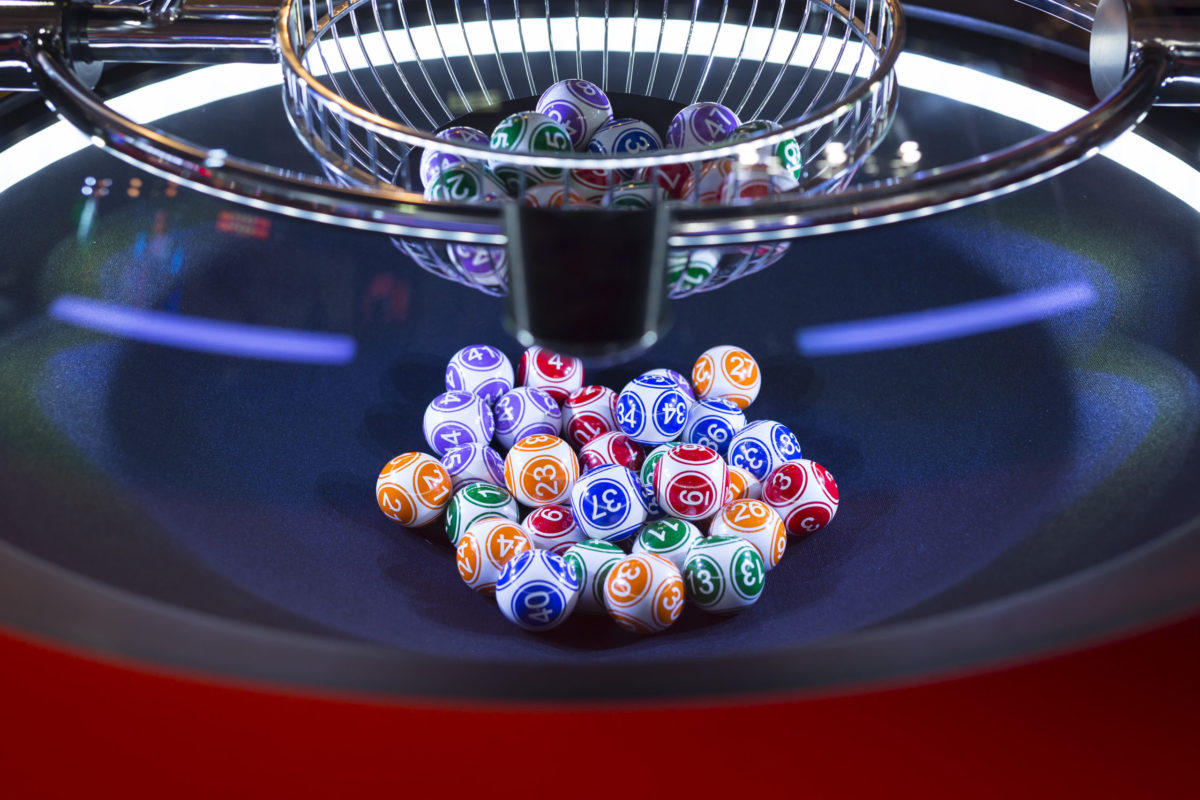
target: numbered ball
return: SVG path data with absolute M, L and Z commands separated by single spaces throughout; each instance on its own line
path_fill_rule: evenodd
M 745 414 L 734 403 L 721 399 L 707 399 L 694 404 L 688 412 L 687 419 L 682 436 L 684 442 L 706 446 L 725 456 L 734 435 L 746 426 Z
M 647 508 L 647 513 L 646 518 L 647 522 L 654 522 L 668 517 L 667 513 L 658 501 L 654 487 L 652 483 L 643 481 L 639 481 L 642 489 L 642 496 Z
M 492 412 L 484 399 L 467 392 L 450 391 L 437 396 L 426 409 L 423 421 L 424 435 L 431 448 L 441 457 L 451 448 L 473 443 L 486 444 L 490 442 L 495 430 L 495 424 Z
M 484 444 L 473 443 L 448 449 L 440 460 L 451 478 L 453 492 L 472 484 L 482 482 L 493 484 L 503 483 L 503 458 L 492 448 Z
M 755 547 L 763 561 L 766 570 L 770 571 L 782 558 L 787 542 L 786 530 L 782 519 L 770 506 L 759 500 L 737 500 L 724 506 L 710 524 L 709 536 L 737 536 L 745 540 Z
M 651 554 L 637 554 L 624 557 L 609 572 L 604 585 L 605 607 L 618 625 L 631 631 L 648 634 L 663 631 L 676 621 L 681 613 L 685 597 L 684 584 L 679 570 L 668 560 Z
M 584 445 L 580 450 L 580 457 L 585 473 L 605 465 L 618 465 L 633 470 L 639 469 L 642 463 L 644 454 L 642 447 L 625 434 L 615 431 L 602 434 Z
M 695 148 L 724 142 L 741 124 L 736 114 L 730 109 L 718 103 L 710 102 L 700 102 L 688 106 L 677 113 L 668 127 L 666 139 L 670 148 Z
M 688 403 L 687 397 L 669 378 L 659 375 L 641 375 L 626 385 L 618 396 L 617 421 L 621 431 L 640 444 L 654 446 L 678 439 L 686 423 Z
M 422 526 L 434 520 L 445 508 L 451 497 L 451 480 L 444 467 L 435 459 L 427 454 L 411 452 L 398 455 L 387 463 L 379 474 L 376 485 L 376 496 L 378 505 L 385 515 L 405 526 Z
M 633 553 L 648 553 L 665 558 L 682 572 L 688 554 L 693 546 L 704 538 L 697 527 L 691 523 L 680 519 L 667 518 L 646 525 L 639 534 L 632 548 Z
M 558 405 L 550 395 L 538 389 L 527 387 L 519 387 L 500 396 L 494 406 L 495 434 L 502 447 L 509 448 L 525 437 L 537 434 L 557 436 L 561 429 L 562 413 Z
M 684 568 L 689 600 L 704 610 L 717 613 L 728 613 L 740 611 L 754 604 L 761 596 L 765 583 L 765 570 L 762 558 L 754 546 L 739 537 L 711 536 L 692 548 Z
M 539 389 L 547 393 L 558 403 L 564 402 L 571 394 L 583 386 L 584 371 L 582 362 L 577 358 L 561 355 L 537 346 L 531 346 L 523 353 L 517 368 L 518 383 L 523 386 Z
M 662 149 L 662 142 L 657 133 L 651 126 L 640 120 L 629 118 L 614 119 L 597 131 L 588 143 L 587 148 L 589 152 L 615 157 L 632 156 L 654 152 Z M 618 175 L 624 180 L 641 179 L 640 170 L 618 169 Z
M 457 155 L 441 152 L 433 147 L 426 147 L 422 153 L 420 164 L 420 176 L 423 187 L 429 187 L 444 169 L 465 164 L 477 164 L 478 162 Z M 437 133 L 436 138 L 444 141 L 489 147 L 489 136 L 483 132 L 468 126 L 453 126 Z
M 537 508 L 528 515 L 522 523 L 522 527 L 535 548 L 548 550 L 562 556 L 571 546 L 588 538 L 576 522 L 569 507 L 562 505 L 548 505 Z
M 493 594 L 504 566 L 515 556 L 531 549 L 531 544 L 520 527 L 514 522 L 499 516 L 489 516 L 478 520 L 467 529 L 456 547 L 456 565 L 461 578 L 474 590 L 482 594 Z
M 519 511 L 517 503 L 507 491 L 499 486 L 485 483 L 474 483 L 456 492 L 446 508 L 445 526 L 447 535 L 452 546 L 457 547 L 466 531 L 480 519 L 496 516 L 517 522 Z
M 490 138 L 490 145 L 493 150 L 524 153 L 541 153 L 550 154 L 571 152 L 573 148 L 567 131 L 557 122 L 546 115 L 535 112 L 521 112 L 506 117 L 493 131 Z M 518 195 L 529 186 L 561 179 L 563 170 L 558 167 L 533 166 L 525 167 L 514 165 L 502 159 L 492 159 L 489 163 L 491 170 L 510 195 Z
M 828 525 L 836 513 L 839 503 L 838 487 L 833 477 L 823 466 L 811 460 L 801 459 L 783 464 L 776 468 L 763 483 L 763 500 L 775 510 L 783 520 L 788 533 L 801 536 L 808 535 Z
M 736 164 L 733 159 L 725 158 L 704 162 L 690 174 L 682 190 L 681 199 L 694 204 L 714 204 L 727 202 L 734 194 L 734 189 L 737 178 L 735 171 Z
M 744 410 L 756 399 L 761 386 L 761 377 L 758 365 L 754 358 L 743 349 L 728 344 L 711 348 L 703 353 L 693 366 L 692 379 L 698 399 L 720 398 L 728 400 Z
M 507 256 L 504 248 L 465 244 L 453 244 L 448 247 L 448 252 L 451 263 L 457 268 L 466 282 L 472 285 L 487 287 L 504 286 L 508 275 Z
M 726 464 L 717 453 L 710 448 L 692 444 L 682 444 L 664 454 L 655 468 L 654 484 L 659 505 L 671 516 L 691 521 L 707 519 L 716 513 L 724 499 L 728 479 Z
M 447 202 L 467 203 L 483 201 L 489 202 L 508 196 L 509 192 L 506 186 L 497 180 L 496 176 L 484 167 L 471 163 L 465 163 L 447 167 L 442 170 L 424 190 L 424 196 L 427 200 Z
M 505 484 L 509 491 L 519 502 L 532 507 L 562 504 L 570 497 L 572 488 L 579 476 L 579 466 L 577 457 L 567 442 L 555 436 L 536 434 L 522 439 L 513 446 L 505 460 Z
M 672 449 L 681 445 L 683 442 L 668 442 L 651 450 L 643 462 L 639 474 L 639 478 L 644 485 L 654 486 L 655 474 L 656 466 L 663 456 Z
M 800 145 L 795 138 L 788 138 L 771 145 L 765 145 L 753 151 L 755 166 L 764 167 L 769 175 L 774 191 L 785 192 L 792 191 L 798 188 L 803 175 L 803 165 Z M 754 120 L 742 124 L 732 132 L 728 139 L 731 143 L 747 141 L 755 137 L 779 130 L 779 124 L 769 120 Z M 746 164 L 748 160 L 738 157 L 739 165 Z
M 729 480 L 728 489 L 726 495 L 726 504 L 743 499 L 761 499 L 762 493 L 761 483 L 747 470 L 739 466 L 728 464 Z
M 525 630 L 540 632 L 555 628 L 568 618 L 576 606 L 580 593 L 580 585 L 562 558 L 556 554 L 543 550 L 533 550 L 521 553 L 510 560 L 505 566 L 496 585 L 496 597 L 499 608 L 505 617 Z
M 604 584 L 609 572 L 624 556 L 623 551 L 615 544 L 598 540 L 589 540 L 570 546 L 563 557 L 580 586 L 580 593 L 576 611 L 589 614 L 607 614 L 604 603 Z
M 769 473 L 782 464 L 802 457 L 800 443 L 790 429 L 780 423 L 769 420 L 759 420 L 749 424 L 734 436 L 728 449 L 728 460 L 731 465 L 743 468 L 758 480 L 764 482 Z
M 468 392 L 482 398 L 490 404 L 494 403 L 499 397 L 514 388 L 514 371 L 511 362 L 501 351 L 488 345 L 470 345 L 459 350 L 451 358 L 445 371 L 445 383 L 447 391 Z
M 628 468 L 613 464 L 606 464 L 591 470 L 578 479 L 571 493 L 571 511 L 577 523 L 587 537 L 613 542 L 622 541 L 633 536 L 646 520 L 646 505 L 643 499 L 642 488 L 635 474 Z
M 672 296 L 681 296 L 702 289 L 717 271 L 722 258 L 721 252 L 715 249 L 702 249 L 687 251 L 678 251 L 668 258 L 668 285 L 672 292 Z
M 528 187 L 521 197 L 521 202 L 525 205 L 532 208 L 553 208 L 574 207 L 591 205 L 585 194 L 570 186 L 564 187 L 560 181 L 554 183 L 545 183 Z
M 685 376 L 678 372 L 667 368 L 658 368 L 644 373 L 644 375 L 659 376 L 665 377 L 671 380 L 680 390 L 685 396 L 689 403 L 689 407 L 697 401 L 692 387 Z
M 684 189 L 694 172 L 694 167 L 688 163 L 669 163 L 658 166 L 646 168 L 645 178 L 655 184 L 669 197 L 677 199 L 682 198 Z
M 612 120 L 612 108 L 609 100 L 601 89 L 591 82 L 581 79 L 567 79 L 551 85 L 540 97 L 535 111 L 556 121 L 565 129 L 575 150 L 585 150 L 594 135 Z
M 612 389 L 602 386 L 583 386 L 569 394 L 562 405 L 564 435 L 574 446 L 581 447 L 603 434 L 617 431 L 616 414 L 617 395 Z
M 615 210 L 649 210 L 660 200 L 662 193 L 661 189 L 655 184 L 645 181 L 627 181 L 614 187 L 611 194 L 605 194 L 601 198 L 605 207 Z

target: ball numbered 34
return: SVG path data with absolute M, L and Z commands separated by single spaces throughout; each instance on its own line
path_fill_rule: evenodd
M 580 585 L 580 595 L 576 611 L 589 614 L 607 614 L 604 602 L 604 584 L 609 572 L 625 554 L 617 545 L 599 540 L 588 540 L 571 546 L 566 552 L 563 557 Z
M 804 536 L 813 533 L 829 524 L 836 513 L 839 503 L 839 491 L 833 476 L 821 465 L 814 461 L 802 459 L 783 464 L 776 468 L 763 483 L 763 500 L 775 510 L 783 520 L 789 534 Z
M 398 523 L 408 526 L 422 526 L 436 519 L 450 501 L 452 488 L 450 476 L 440 462 L 427 454 L 413 452 L 399 455 L 388 462 L 380 472 L 375 488 L 377 503 L 384 514 Z
M 502 615 L 523 629 L 538 632 L 551 630 L 564 622 L 575 608 L 580 592 L 580 585 L 569 568 L 560 556 L 545 550 L 531 550 L 515 555 L 503 568 L 496 585 L 496 599 Z
M 718 613 L 730 613 L 740 611 L 757 602 L 765 586 L 765 567 L 757 549 L 742 538 L 725 536 L 712 536 L 692 547 L 684 569 L 689 598 L 695 605 L 707 611 Z
M 623 628 L 640 633 L 658 633 L 670 627 L 680 616 L 685 599 L 684 583 L 679 570 L 668 560 L 652 554 L 635 554 L 621 559 L 609 572 L 604 584 L 605 606 L 612 618 Z
M 579 466 L 577 457 L 567 442 L 555 436 L 536 434 L 518 441 L 505 457 L 505 484 L 511 494 L 520 502 L 528 506 L 559 505 L 568 499 L 579 475 Z
M 660 375 L 641 375 L 626 385 L 618 396 L 617 421 L 621 431 L 640 444 L 654 446 L 676 439 L 681 434 L 687 419 L 688 399 L 670 378 Z
M 522 355 L 517 367 L 517 380 L 520 385 L 541 390 L 549 395 L 558 403 L 563 403 L 571 393 L 581 388 L 583 384 L 584 374 L 583 364 L 578 358 L 562 355 L 538 346 L 531 346 Z
M 468 392 L 450 391 L 437 396 L 426 408 L 423 420 L 424 435 L 431 448 L 440 456 L 444 456 L 449 449 L 470 443 L 489 444 L 495 432 L 495 424 L 492 412 L 484 399 Z
M 769 571 L 777 565 L 786 550 L 787 534 L 783 520 L 775 510 L 761 500 L 743 499 L 725 505 L 710 523 L 709 536 L 735 536 L 744 539 L 755 547 L 763 561 L 765 570 Z
M 478 520 L 466 530 L 456 549 L 456 565 L 460 576 L 469 587 L 482 594 L 493 594 L 504 564 L 520 553 L 531 549 L 531 544 L 521 528 L 514 522 L 500 516 L 490 516 Z
M 744 410 L 757 398 L 761 387 L 761 375 L 757 361 L 746 351 L 733 345 L 723 345 L 707 349 L 693 365 L 692 380 L 698 399 L 720 398 L 728 400 Z
M 666 452 L 655 467 L 654 485 L 658 502 L 668 515 L 691 521 L 707 519 L 717 512 L 724 500 L 728 480 L 726 464 L 716 452 L 701 445 L 683 444 Z
M 500 396 L 514 388 L 514 369 L 508 358 L 496 348 L 486 345 L 471 345 L 458 350 L 450 360 L 445 371 L 445 384 L 447 391 L 469 392 L 482 398 L 490 404 L 494 403 Z

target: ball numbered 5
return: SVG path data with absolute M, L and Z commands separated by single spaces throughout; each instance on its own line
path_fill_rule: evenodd
M 518 387 L 499 397 L 494 406 L 494 414 L 496 438 L 503 447 L 510 448 L 518 441 L 528 436 L 539 434 L 555 436 L 561 431 L 562 412 L 551 396 L 541 390 L 528 387 Z
M 535 548 L 548 550 L 562 556 L 572 545 L 586 540 L 587 536 L 576 522 L 570 508 L 564 505 L 546 505 L 533 510 L 522 523 L 522 527 Z
M 727 454 L 732 437 L 746 426 L 746 417 L 742 410 L 729 401 L 721 399 L 707 399 L 694 404 L 688 412 L 687 419 L 682 436 L 684 443 L 706 445 L 724 457 Z
M 738 537 L 712 536 L 692 547 L 684 569 L 689 598 L 695 605 L 707 611 L 718 613 L 728 613 L 740 611 L 757 602 L 765 586 L 765 570 L 762 558 L 750 543 Z
M 635 474 L 626 467 L 611 464 L 598 467 L 588 472 L 578 479 L 571 493 L 571 511 L 576 521 L 587 537 L 613 542 L 622 541 L 633 536 L 646 520 L 647 508 L 642 496 L 642 488 Z
M 563 557 L 580 586 L 580 593 L 576 611 L 589 614 L 607 614 L 604 602 L 604 584 L 609 572 L 623 557 L 624 553 L 617 545 L 599 540 L 589 540 L 570 546 Z
M 516 502 L 508 492 L 499 486 L 485 483 L 475 483 L 463 488 L 454 494 L 446 509 L 445 529 L 451 545 L 456 547 L 469 527 L 482 518 L 494 516 L 498 516 L 514 522 L 518 520 L 519 510 Z
M 610 101 L 601 89 L 590 81 L 576 78 L 559 81 L 547 88 L 538 100 L 536 111 L 558 122 L 566 131 L 575 150 L 584 150 L 595 133 L 611 121 L 613 115 Z
M 763 500 L 775 510 L 783 520 L 789 534 L 804 536 L 813 533 L 829 524 L 836 513 L 839 503 L 839 491 L 832 475 L 823 466 L 811 460 L 801 459 L 780 465 L 763 481 Z
M 608 387 L 591 385 L 582 387 L 570 393 L 562 404 L 563 420 L 563 429 L 566 439 L 577 447 L 581 447 L 602 434 L 617 431 L 616 414 L 617 394 Z
M 450 359 L 445 372 L 445 384 L 447 391 L 467 392 L 479 396 L 492 405 L 500 396 L 514 388 L 514 369 L 508 358 L 496 348 L 488 345 L 470 345 L 459 350 Z
M 611 568 L 604 584 L 604 602 L 610 615 L 622 628 L 641 633 L 658 633 L 670 627 L 681 614 L 685 598 L 684 582 L 679 571 L 669 560 L 651 554 L 628 555 Z
M 707 519 L 717 512 L 724 499 L 728 481 L 726 464 L 715 451 L 701 445 L 683 444 L 665 453 L 655 468 L 654 484 L 659 505 L 671 516 L 692 521 Z
M 692 380 L 698 399 L 720 398 L 728 400 L 744 410 L 757 398 L 761 385 L 761 375 L 757 362 L 747 351 L 732 345 L 721 345 L 705 351 L 695 363 L 692 373 Z
M 522 355 L 517 368 L 517 378 L 519 385 L 538 389 L 548 394 L 558 403 L 563 403 L 571 393 L 581 388 L 583 384 L 584 374 L 583 364 L 578 358 L 562 355 L 538 346 L 531 346 Z
M 576 606 L 580 592 L 580 585 L 570 569 L 559 555 L 544 550 L 531 550 L 519 554 L 507 562 L 496 584 L 496 599 L 501 612 L 507 619 L 526 630 L 538 632 L 551 630 L 564 622 Z
M 551 154 L 571 152 L 573 148 L 569 134 L 560 124 L 546 115 L 535 112 L 521 112 L 505 117 L 493 131 L 490 138 L 490 147 L 496 151 Z M 488 163 L 494 174 L 509 194 L 519 194 L 524 187 L 561 179 L 562 168 L 541 166 L 521 167 L 509 163 L 502 159 L 493 159 Z
M 688 554 L 693 546 L 704 538 L 696 526 L 684 520 L 668 518 L 647 524 L 639 533 L 632 547 L 632 553 L 647 553 L 666 558 L 678 569 L 682 571 Z
M 577 457 L 567 442 L 555 436 L 536 434 L 518 441 L 505 457 L 505 484 L 509 491 L 519 502 L 532 507 L 561 504 L 570 497 L 572 488 L 579 476 L 579 466 Z
M 512 558 L 523 552 L 531 549 L 531 544 L 521 528 L 514 522 L 502 517 L 490 516 L 478 520 L 466 530 L 456 549 L 456 566 L 463 581 L 474 590 L 482 594 L 491 594 L 495 592 L 497 582 L 504 567 Z
M 450 448 L 442 456 L 441 461 L 451 478 L 453 492 L 472 484 L 480 482 L 495 484 L 503 483 L 503 458 L 492 448 L 484 444 L 472 443 Z
M 765 501 L 745 499 L 726 504 L 711 522 L 709 532 L 710 536 L 735 536 L 744 539 L 755 547 L 763 561 L 765 569 L 769 571 L 777 565 L 787 546 L 787 533 L 782 519 Z
M 745 469 L 757 480 L 764 481 L 769 473 L 783 463 L 801 458 L 802 454 L 799 441 L 786 425 L 770 420 L 758 420 L 748 425 L 735 435 L 730 444 L 727 456 L 730 464 Z
M 426 440 L 435 453 L 442 457 L 451 448 L 473 443 L 486 445 L 490 442 L 495 431 L 495 424 L 491 409 L 482 398 L 467 392 L 450 391 L 437 396 L 426 408 L 423 420 L 424 435 Z
M 422 526 L 434 520 L 445 508 L 451 497 L 452 486 L 450 477 L 443 466 L 435 459 L 427 454 L 414 452 L 398 455 L 387 463 L 378 475 L 375 492 L 378 505 L 385 515 L 402 525 L 411 526 Z
M 585 472 L 607 465 L 618 465 L 634 470 L 640 469 L 644 454 L 642 447 L 625 434 L 616 431 L 602 434 L 586 444 L 580 450 L 580 458 Z
M 661 375 L 641 375 L 626 385 L 618 396 L 617 421 L 621 431 L 640 444 L 656 446 L 678 438 L 686 424 L 688 404 L 687 398 L 671 379 Z

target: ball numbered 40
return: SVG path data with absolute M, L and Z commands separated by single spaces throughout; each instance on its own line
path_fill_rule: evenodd
M 496 584 L 496 599 L 502 615 L 523 629 L 538 632 L 551 630 L 564 622 L 570 615 L 579 599 L 580 585 L 562 558 L 556 554 L 543 550 L 530 550 L 519 554 L 507 562 Z

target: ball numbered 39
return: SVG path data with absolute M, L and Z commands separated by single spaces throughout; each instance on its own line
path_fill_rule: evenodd
M 485 483 L 475 483 L 463 488 L 454 494 L 446 509 L 445 528 L 451 545 L 457 547 L 466 530 L 478 520 L 490 516 L 499 516 L 514 522 L 518 520 L 519 510 L 516 502 L 508 492 L 499 486 Z
M 581 388 L 583 384 L 584 374 L 583 364 L 578 358 L 562 355 L 538 346 L 531 346 L 522 355 L 517 367 L 518 385 L 539 389 L 552 397 L 556 403 L 563 403 L 571 393 Z
M 569 568 L 560 556 L 545 550 L 531 550 L 515 555 L 503 568 L 496 585 L 496 599 L 502 615 L 523 629 L 538 632 L 551 630 L 564 622 L 575 608 L 580 592 L 580 585 Z
M 647 634 L 661 632 L 669 627 L 680 617 L 685 599 L 684 583 L 679 570 L 668 560 L 652 554 L 637 554 L 624 557 L 610 570 L 604 584 L 604 597 L 606 609 L 617 624 L 628 630 Z
M 764 481 L 769 473 L 785 462 L 801 458 L 802 454 L 800 443 L 793 433 L 783 424 L 770 420 L 759 420 L 749 424 L 735 435 L 730 444 L 727 457 L 730 464 L 745 469 L 760 482 Z
M 761 375 L 757 361 L 746 351 L 733 345 L 721 345 L 707 350 L 696 360 L 692 373 L 692 381 L 698 399 L 719 398 L 728 400 L 744 410 L 757 398 L 761 387 Z
M 783 520 L 775 510 L 761 500 L 743 499 L 724 505 L 711 522 L 709 530 L 710 536 L 736 536 L 746 540 L 756 549 L 763 560 L 765 569 L 769 571 L 777 565 L 786 550 L 787 534 Z
M 689 600 L 704 610 L 717 613 L 728 613 L 740 611 L 754 604 L 760 598 L 765 586 L 765 567 L 757 549 L 744 539 L 727 536 L 711 536 L 692 548 L 684 568 Z
M 678 569 L 682 571 L 691 548 L 704 538 L 696 526 L 688 521 L 672 518 L 667 518 L 646 524 L 639 533 L 632 547 L 632 553 L 647 553 L 666 558 Z
M 506 563 L 521 552 L 531 549 L 531 544 L 517 523 L 502 517 L 490 516 L 478 520 L 468 528 L 456 547 L 456 565 L 460 576 L 469 587 L 482 594 L 493 594 L 501 572 Z
M 511 448 L 520 439 L 537 434 L 557 436 L 561 429 L 562 413 L 558 405 L 550 395 L 538 389 L 527 387 L 518 387 L 498 397 L 494 406 L 495 435 L 502 447 Z
M 813 533 L 829 524 L 836 513 L 839 503 L 839 491 L 833 476 L 821 465 L 814 461 L 801 459 L 780 465 L 763 481 L 763 500 L 777 512 L 783 520 L 789 534 L 804 536 Z
M 617 394 L 611 389 L 603 386 L 587 385 L 575 390 L 568 395 L 562 405 L 564 437 L 577 447 L 581 447 L 601 435 L 617 430 L 616 415 Z
M 518 441 L 505 457 L 505 484 L 509 491 L 519 502 L 532 507 L 561 504 L 570 497 L 572 488 L 579 476 L 579 466 L 577 457 L 567 442 L 555 436 L 536 434 Z
M 691 521 L 707 519 L 716 513 L 724 500 L 728 480 L 726 464 L 716 452 L 701 445 L 683 444 L 665 453 L 655 468 L 654 484 L 658 502 L 668 515 Z
M 681 434 L 687 419 L 688 399 L 670 378 L 660 375 L 641 375 L 626 385 L 618 396 L 617 421 L 621 431 L 640 444 L 654 446 L 676 439 Z
M 588 538 L 576 522 L 570 508 L 565 505 L 546 505 L 534 509 L 521 523 L 534 548 L 543 549 L 562 555 L 573 545 Z
M 604 583 L 610 570 L 624 556 L 624 552 L 615 544 L 599 540 L 587 540 L 569 547 L 563 557 L 580 585 L 580 593 L 576 611 L 589 614 L 607 614 L 603 595 Z
M 633 536 L 646 520 L 647 509 L 642 494 L 642 488 L 635 474 L 629 469 L 620 465 L 606 464 L 591 470 L 578 479 L 571 493 L 571 512 L 584 534 L 590 538 L 613 542 L 622 541 Z
M 434 520 L 445 508 L 451 498 L 452 486 L 450 477 L 441 463 L 428 454 L 412 452 L 399 455 L 388 462 L 378 476 L 375 492 L 378 505 L 385 515 L 402 525 L 411 526 L 422 526 Z
M 426 440 L 435 453 L 442 457 L 450 448 L 472 443 L 489 444 L 495 432 L 495 424 L 491 408 L 482 398 L 468 392 L 450 391 L 437 396 L 426 408 L 423 420 L 423 427 Z
M 488 345 L 470 345 L 459 350 L 451 357 L 445 372 L 445 384 L 447 391 L 467 392 L 479 396 L 490 404 L 494 403 L 500 396 L 514 388 L 514 369 L 508 358 L 496 348 Z

